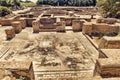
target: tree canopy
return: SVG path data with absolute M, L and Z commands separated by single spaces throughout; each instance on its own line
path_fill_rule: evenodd
M 0 0 L 0 5 L 3 6 L 9 7 L 14 6 L 20 6 L 20 0 Z
M 38 0 L 37 3 L 37 5 L 42 5 L 40 4 L 46 5 L 59 6 L 95 6 L 96 4 L 96 0 Z
M 101 7 L 101 11 L 105 18 L 106 17 L 111 17 L 120 18 L 120 0 L 99 0 L 97 4 L 97 6 Z

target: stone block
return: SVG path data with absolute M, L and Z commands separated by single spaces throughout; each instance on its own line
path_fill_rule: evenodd
M 89 36 L 92 32 L 92 23 L 85 23 L 83 24 L 82 33 L 85 34 L 89 34 Z
M 99 18 L 98 20 L 97 18 L 97 23 L 102 23 L 113 24 L 117 22 L 118 21 L 114 18 Z
M 19 33 L 23 30 L 22 29 L 20 21 L 16 21 L 12 22 L 12 27 L 14 28 L 15 32 L 15 33 Z
M 63 22 L 58 23 L 56 30 L 56 31 L 61 32 L 65 32 L 65 28 L 66 24 L 65 26 L 65 21 L 61 21 Z
M 81 29 L 80 20 L 73 20 L 72 23 L 72 27 L 73 31 L 80 31 Z
M 120 62 L 119 58 L 118 60 L 109 58 L 105 58 L 103 59 L 98 59 L 96 63 L 96 67 L 97 65 L 96 70 L 102 77 L 106 78 L 109 77 L 120 77 L 120 65 L 119 60 Z
M 97 46 L 101 49 L 120 49 L 120 37 L 110 37 L 104 36 L 100 41 L 99 45 Z
M 15 32 L 13 28 L 11 27 L 9 28 L 7 28 L 5 29 L 6 37 L 7 40 L 11 39 L 15 37 Z
M 0 69 L 9 70 L 7 71 L 11 72 L 11 75 L 18 74 L 16 75 L 26 76 L 27 80 L 35 80 L 34 77 L 33 66 L 31 61 L 0 61 Z M 17 78 L 17 76 L 13 76 L 16 78 Z M 12 78 L 12 80 L 13 80 L 13 79 Z M 15 78 L 15 80 L 16 80 L 16 79 Z

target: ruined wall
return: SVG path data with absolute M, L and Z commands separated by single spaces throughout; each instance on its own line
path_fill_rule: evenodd
M 73 31 L 82 31 L 83 23 L 86 21 L 82 20 L 78 20 L 80 19 L 76 20 L 72 20 L 72 27 Z
M 40 29 L 55 29 L 56 27 L 56 18 L 40 18 L 40 22 L 39 20 L 40 24 Z
M 26 18 L 26 26 L 28 27 L 32 27 L 32 22 L 37 19 L 33 18 Z
M 0 24 L 3 26 L 11 26 L 11 23 L 14 21 L 19 20 L 20 16 L 18 15 L 16 16 L 15 16 L 11 18 L 1 18 L 0 20 Z
M 88 23 L 84 23 L 83 27 L 82 31 L 83 30 L 82 32 L 84 33 L 91 34 L 96 36 L 97 35 L 104 35 L 102 34 L 107 35 L 114 35 L 118 34 L 119 30 L 119 26 L 115 25 L 110 25 L 103 23 L 96 23 L 92 24 L 92 28 L 89 27 L 91 27 L 91 23 L 89 26 Z M 86 25 L 87 25 L 87 26 L 86 27 Z
M 27 77 L 25 78 L 28 80 L 35 80 L 34 77 L 33 67 L 31 66 L 33 66 L 31 61 L 1 61 L 0 64 L 0 69 L 7 70 L 11 73 L 10 75 L 17 79 L 21 76 Z
M 49 9 L 51 10 L 47 11 L 47 14 L 54 14 L 56 16 L 61 16 L 66 15 L 66 11 L 61 9 Z
M 102 23 L 113 24 L 117 22 L 117 19 L 113 18 L 99 18 L 98 20 L 97 18 L 97 23 Z
M 96 63 L 96 70 L 101 76 L 105 78 L 114 77 L 120 77 L 120 67 L 119 60 L 109 59 L 111 58 L 107 58 L 103 59 L 98 59 Z

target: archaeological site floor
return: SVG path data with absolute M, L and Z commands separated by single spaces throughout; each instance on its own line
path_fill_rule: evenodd
M 120 76 L 120 65 L 119 61 L 120 51 L 120 39 L 119 35 L 120 31 L 120 22 L 118 19 L 110 18 L 102 18 L 98 13 L 99 9 L 95 7 L 61 7 L 43 6 L 45 7 L 39 6 L 28 8 L 28 9 L 17 11 L 13 11 L 14 15 L 6 18 L 0 18 L 0 74 L 0 80 L 20 80 L 20 78 L 24 78 L 27 80 L 119 80 Z

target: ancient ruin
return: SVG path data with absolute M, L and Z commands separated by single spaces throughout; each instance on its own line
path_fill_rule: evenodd
M 1 34 L 0 43 L 0 80 L 120 80 L 120 65 L 119 61 L 120 51 L 120 23 L 118 19 L 110 18 L 103 18 L 96 13 L 100 10 L 96 7 L 63 7 L 43 6 L 37 6 L 28 9 L 24 11 L 17 12 L 13 16 L 6 18 L 0 18 L 0 36 Z

